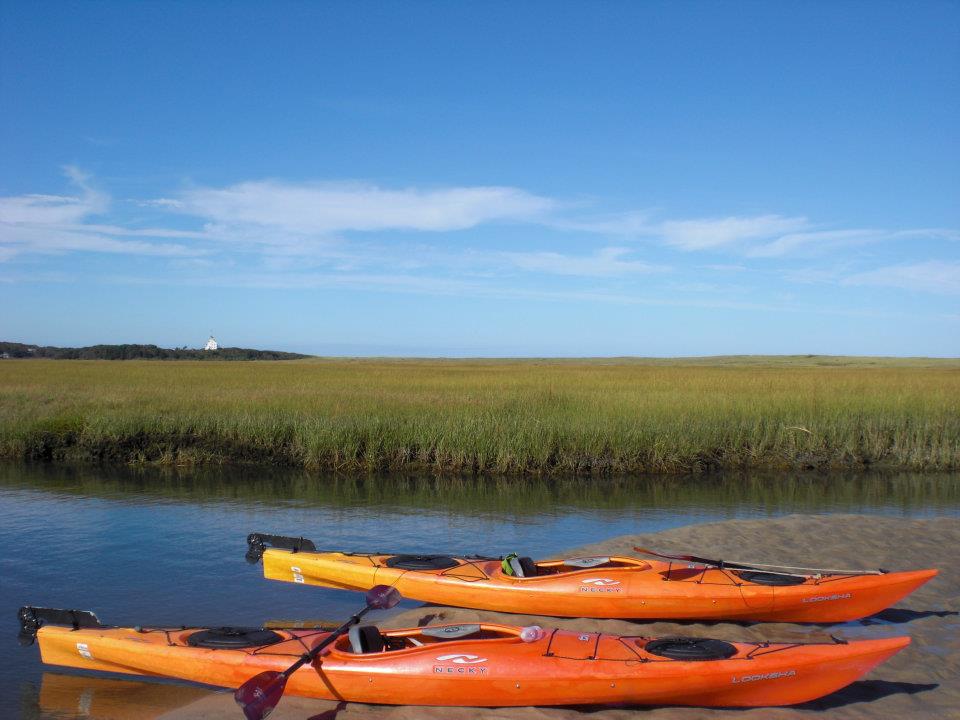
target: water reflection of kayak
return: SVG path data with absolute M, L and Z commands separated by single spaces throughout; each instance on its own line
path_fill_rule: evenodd
M 858 619 L 880 612 L 920 587 L 938 573 L 932 569 L 905 572 L 795 569 L 734 563 L 712 564 L 687 560 L 628 557 L 599 557 L 538 561 L 520 557 L 494 558 L 330 552 L 318 552 L 309 540 L 253 533 L 248 538 L 248 559 L 254 562 L 262 557 L 264 577 L 275 580 L 351 590 L 366 590 L 379 583 L 396 587 L 404 597 L 438 604 L 504 612 L 571 617 L 640 619 L 764 621 L 833 623 Z
M 286 692 L 307 697 L 387 704 L 483 706 L 563 705 L 612 703 L 730 707 L 784 705 L 812 700 L 847 686 L 910 643 L 907 637 L 884 639 L 810 644 L 728 643 L 721 640 L 650 638 L 479 623 L 455 626 L 445 625 L 383 631 L 373 625 L 357 626 L 334 642 L 317 660 L 292 673 Z M 171 628 L 120 628 L 101 626 L 93 614 L 25 608 L 25 641 L 36 636 L 44 662 L 65 667 L 181 679 L 234 689 L 259 672 L 283 670 L 330 635 L 328 631 L 303 629 Z
M 68 675 L 47 672 L 43 674 L 39 696 L 39 707 L 42 714 L 58 717 L 88 717 L 100 720 L 152 720 L 210 694 L 209 690 L 188 686 L 106 678 Z

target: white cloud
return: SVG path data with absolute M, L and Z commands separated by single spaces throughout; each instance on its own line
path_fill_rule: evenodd
M 91 213 L 91 207 L 80 197 L 31 194 L 27 195 L 0 198 L 0 222 L 7 224 L 19 223 L 46 224 L 52 223 L 61 224 L 78 222 Z
M 920 263 L 889 266 L 848 276 L 841 280 L 841 284 L 855 286 L 874 286 L 898 288 L 911 291 L 930 292 L 938 294 L 960 295 L 960 262 L 932 260 Z
M 751 257 L 779 257 L 807 249 L 811 249 L 815 251 L 829 249 L 842 245 L 861 244 L 867 242 L 880 240 L 882 234 L 874 230 L 853 229 L 849 230 L 819 231 L 796 233 L 789 233 L 773 240 L 755 246 L 749 249 L 746 254 Z
M 802 284 L 835 283 L 842 277 L 852 271 L 848 263 L 833 264 L 828 267 L 801 267 L 788 270 L 782 273 L 782 277 L 789 282 Z
M 702 266 L 705 269 L 720 272 L 743 272 L 748 269 L 745 265 L 739 264 L 726 264 L 721 263 L 717 264 L 709 264 Z
M 389 190 L 373 185 L 349 183 L 293 184 L 269 181 L 243 183 L 222 189 L 204 188 L 185 191 L 176 198 L 155 201 L 175 211 L 201 218 L 217 227 L 238 227 L 273 229 L 295 234 L 325 235 L 351 231 L 413 230 L 420 231 L 450 231 L 467 229 L 483 223 L 497 221 L 529 222 L 544 218 L 557 204 L 553 200 L 510 187 L 457 187 L 428 190 L 416 189 Z
M 774 214 L 751 216 L 731 216 L 719 218 L 673 219 L 656 222 L 652 221 L 649 213 L 631 212 L 616 216 L 586 220 L 565 219 L 549 223 L 558 229 L 580 231 L 604 235 L 646 238 L 686 251 L 708 251 L 727 250 L 750 255 L 757 248 L 780 241 L 783 237 L 795 237 L 797 232 L 810 228 L 809 221 L 804 217 L 786 217 Z M 796 242 L 792 239 L 786 245 Z
M 870 228 L 840 229 L 817 229 L 805 216 L 790 217 L 773 214 L 711 218 L 673 219 L 657 222 L 651 221 L 649 213 L 635 212 L 589 220 L 551 220 L 547 224 L 561 230 L 588 232 L 603 235 L 647 239 L 685 251 L 723 252 L 749 258 L 775 258 L 802 255 L 815 255 L 844 248 L 895 241 L 916 240 L 937 240 L 960 241 L 960 232 L 942 228 L 918 228 L 902 230 L 890 230 Z
M 660 256 L 677 257 L 696 251 L 727 255 L 718 264 L 690 266 L 686 279 L 678 273 L 673 288 L 678 292 L 717 290 L 700 277 L 705 269 L 720 273 L 772 271 L 759 258 L 794 258 L 830 252 L 830 268 L 799 268 L 784 261 L 777 272 L 787 280 L 906 287 L 955 294 L 956 264 L 930 262 L 852 274 L 857 255 L 840 250 L 870 243 L 922 240 L 960 240 L 958 232 L 936 228 L 899 230 L 831 228 L 813 225 L 806 217 L 771 214 L 654 220 L 650 211 L 636 211 L 604 216 L 590 215 L 585 205 L 568 203 L 513 187 L 477 186 L 390 189 L 367 183 L 251 181 L 220 188 L 191 188 L 161 199 L 130 201 L 168 219 L 158 227 L 125 227 L 110 216 L 111 198 L 93 187 L 89 178 L 73 167 L 65 171 L 77 192 L 59 195 L 37 194 L 0 198 L 0 261 L 9 267 L 28 253 L 101 252 L 177 258 L 204 258 L 238 277 L 252 278 L 257 272 L 295 282 L 309 273 L 309 282 L 362 283 L 366 286 L 429 283 L 436 288 L 451 288 L 454 281 L 495 285 L 503 273 L 591 278 L 608 278 L 667 272 L 672 268 L 636 258 L 640 247 L 659 246 Z M 465 248 L 442 235 L 494 223 L 534 225 L 539 233 L 535 245 L 519 238 L 508 252 L 481 245 Z M 582 246 L 564 253 L 543 243 L 549 231 L 579 232 Z M 181 261 L 164 263 L 164 270 L 182 275 L 201 268 L 202 263 Z M 416 235 L 414 239 L 389 235 L 394 230 Z M 179 229 L 184 222 L 194 221 L 196 229 Z M 396 280 L 400 272 L 419 273 Z
M 648 236 L 657 234 L 656 225 L 651 223 L 649 212 L 636 211 L 601 217 L 583 218 L 572 219 L 568 217 L 552 219 L 546 222 L 552 227 L 562 230 L 587 232 L 596 234 L 616 236 Z
M 511 265 L 523 270 L 552 274 L 584 276 L 613 276 L 640 273 L 644 274 L 665 271 L 665 267 L 625 258 L 632 251 L 628 248 L 618 247 L 606 247 L 591 255 L 569 255 L 552 252 L 505 253 L 501 254 Z
M 192 249 L 182 244 L 151 243 L 138 240 L 125 240 L 120 238 L 141 236 L 175 238 L 198 238 L 201 234 L 162 229 L 127 229 L 112 225 L 92 224 L 87 219 L 108 213 L 111 197 L 94 189 L 89 182 L 89 177 L 77 169 L 69 166 L 64 169 L 65 174 L 80 192 L 76 195 L 28 195 L 0 197 L 0 261 L 8 260 L 15 255 L 26 253 L 57 253 L 75 251 L 117 253 L 144 255 L 177 256 L 202 254 L 202 250 Z
M 123 240 L 93 232 L 88 232 L 83 227 L 73 229 L 35 224 L 9 227 L 0 222 L 0 243 L 6 243 L 18 252 L 51 253 L 59 253 L 72 251 L 114 253 L 159 256 L 183 256 L 203 254 L 203 250 L 189 247 L 183 244 L 163 243 L 151 243 L 139 240 Z
M 747 241 L 771 238 L 787 233 L 797 231 L 808 226 L 808 221 L 802 217 L 785 217 L 777 215 L 762 215 L 751 217 L 740 217 L 734 216 L 723 218 L 691 220 L 670 220 L 659 224 L 658 233 L 667 244 L 689 251 L 724 248 L 738 245 Z
M 120 237 L 140 237 L 182 239 L 193 239 L 206 240 L 213 239 L 208 232 L 179 230 L 160 228 L 128 228 L 120 226 L 86 223 L 81 225 L 63 226 L 63 229 L 81 229 L 86 232 L 91 232 Z
M 916 240 L 960 240 L 960 234 L 946 229 L 938 228 L 921 228 L 896 231 L 878 229 L 860 228 L 861 229 L 825 230 L 786 234 L 772 241 L 757 245 L 748 250 L 747 255 L 751 257 L 780 257 L 789 255 L 806 254 L 810 255 L 844 248 L 895 241 Z
M 76 223 L 91 215 L 101 214 L 109 209 L 109 197 L 94 190 L 88 183 L 89 178 L 73 166 L 64 167 L 64 173 L 81 192 L 81 195 L 71 196 L 36 194 L 6 197 L 0 197 L 0 222 L 7 224 L 30 224 L 42 225 Z
M 609 291 L 605 286 L 583 289 L 562 288 L 558 290 L 510 285 L 473 278 L 469 279 L 392 273 L 342 273 L 285 272 L 252 274 L 228 273 L 180 278 L 155 278 L 116 275 L 100 278 L 106 282 L 131 285 L 193 285 L 284 290 L 346 288 L 432 296 L 479 297 L 509 300 L 605 303 L 659 307 L 679 307 L 757 311 L 771 313 L 812 313 L 820 315 L 856 317 L 903 318 L 905 314 L 834 306 L 806 306 L 787 301 L 787 295 L 778 298 L 777 302 L 733 300 L 721 297 L 703 297 L 676 287 L 677 293 L 666 294 L 658 290 L 645 295 Z M 697 287 L 698 292 L 708 291 L 703 287 Z M 6 279 L 0 274 L 0 283 Z

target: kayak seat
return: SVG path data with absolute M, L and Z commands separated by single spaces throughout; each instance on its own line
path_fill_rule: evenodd
M 538 567 L 530 557 L 509 557 L 509 564 L 514 576 L 522 578 L 536 577 L 539 573 Z
M 352 652 L 356 654 L 378 653 L 384 651 L 385 639 L 376 626 L 372 625 L 354 625 L 349 629 L 348 638 Z
M 441 570 L 455 567 L 460 564 L 457 560 L 449 556 L 435 555 L 396 555 L 385 559 L 384 564 L 388 567 L 409 570 Z

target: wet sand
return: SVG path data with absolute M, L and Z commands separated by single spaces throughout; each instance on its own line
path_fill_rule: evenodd
M 960 520 L 949 518 L 913 520 L 859 515 L 791 516 L 767 520 L 731 521 L 689 526 L 654 534 L 623 536 L 574 550 L 587 555 L 631 554 L 635 544 L 666 552 L 690 552 L 739 560 L 898 570 L 938 567 L 942 574 L 891 609 L 864 621 L 830 626 L 802 625 L 784 623 L 758 624 L 633 623 L 614 620 L 557 619 L 428 606 L 403 612 L 379 623 L 383 628 L 442 622 L 456 623 L 483 620 L 522 625 L 530 624 L 634 635 L 691 635 L 750 641 L 828 640 L 831 633 L 849 639 L 911 635 L 912 645 L 857 683 L 818 701 L 788 708 L 729 710 L 690 708 L 593 707 L 589 708 L 502 708 L 498 709 L 371 706 L 285 697 L 271 717 L 276 720 L 444 719 L 455 720 L 503 718 L 565 720 L 619 720 L 638 716 L 659 720 L 739 717 L 785 719 L 811 718 L 827 711 L 831 720 L 855 720 L 861 718 L 960 718 Z M 229 693 L 213 693 L 189 705 L 160 716 L 163 720 L 234 720 L 241 716 Z

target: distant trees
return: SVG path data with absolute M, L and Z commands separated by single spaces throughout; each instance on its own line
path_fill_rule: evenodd
M 64 348 L 49 346 L 40 346 L 0 341 L 0 356 L 5 354 L 12 358 L 127 360 L 147 359 L 158 360 L 285 360 L 307 358 L 307 355 L 277 351 L 240 348 L 223 348 L 213 351 L 189 349 L 185 346 L 172 349 L 161 348 L 155 345 L 126 344 L 112 345 L 99 345 L 77 348 Z

